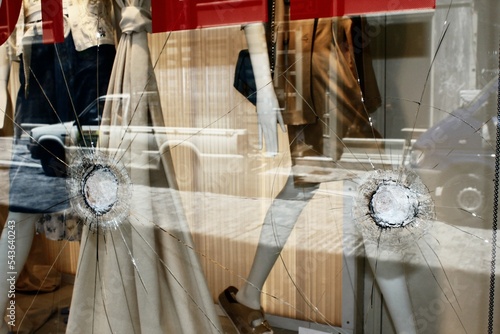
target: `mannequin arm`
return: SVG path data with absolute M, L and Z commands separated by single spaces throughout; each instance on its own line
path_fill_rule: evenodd
M 248 24 L 244 29 L 257 88 L 257 102 L 256 106 L 257 110 L 259 127 L 259 145 L 262 149 L 262 135 L 266 144 L 266 151 L 268 155 L 276 155 L 278 151 L 278 136 L 276 123 L 279 123 L 284 133 L 286 130 L 281 114 L 279 104 L 273 86 L 264 27 L 262 24 Z
M 7 54 L 7 47 L 5 44 L 0 46 L 0 129 L 2 129 L 4 125 L 5 118 L 8 101 L 8 83 L 10 71 L 10 63 L 9 58 Z

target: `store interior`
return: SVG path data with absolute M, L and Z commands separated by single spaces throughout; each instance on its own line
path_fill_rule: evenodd
M 219 299 L 227 287 L 253 287 L 260 292 L 260 305 L 269 325 L 277 334 L 364 333 L 500 333 L 499 295 L 494 293 L 500 272 L 495 268 L 498 197 L 498 127 L 500 4 L 493 0 L 437 0 L 434 7 L 356 13 L 366 24 L 352 29 L 352 38 L 365 41 L 359 52 L 368 53 L 381 103 L 365 115 L 369 127 L 364 136 L 344 136 L 341 109 L 328 108 L 329 92 L 324 95 L 326 108 L 322 119 L 324 151 L 319 156 L 296 156 L 289 132 L 276 125 L 276 152 L 271 152 L 272 139 L 262 134 L 260 109 L 233 87 L 239 51 L 250 48 L 241 22 L 145 34 L 139 50 L 150 62 L 146 70 L 124 62 L 132 74 L 129 92 L 113 79 L 96 123 L 79 132 L 77 122 L 54 121 L 64 129 L 43 129 L 47 125 L 18 120 L 15 110 L 21 60 L 11 61 L 7 106 L 0 110 L 0 219 L 8 232 L 14 198 L 33 198 L 29 187 L 42 187 L 47 194 L 63 188 L 64 211 L 48 209 L 37 213 L 36 231 L 26 263 L 18 277 L 14 297 L 16 326 L 8 328 L 13 333 L 66 333 L 77 327 L 80 333 L 135 332 L 190 332 L 166 323 L 201 321 L 210 333 L 245 333 L 232 324 Z M 259 263 L 255 256 L 258 246 L 266 246 L 276 260 L 261 289 L 250 277 Z M 62 175 L 49 176 L 42 159 L 33 158 L 26 147 L 37 143 L 66 167 Z M 274 76 L 291 79 L 298 98 L 308 89 L 300 86 L 304 70 L 297 50 L 296 61 Z M 81 176 L 91 159 L 102 173 L 112 171 L 113 179 L 98 179 L 93 198 L 88 181 L 93 172 Z M 77 144 L 65 142 L 67 157 L 56 158 L 58 151 L 43 140 L 59 136 L 77 138 Z M 297 28 L 291 35 L 297 45 L 308 42 L 308 35 Z M 298 179 L 307 181 L 289 194 L 282 191 Z M 14 188 L 14 175 L 30 182 L 27 187 Z M 180 314 L 177 321 L 161 317 L 168 309 Z M 143 90 L 133 89 L 137 76 L 147 81 Z M 113 209 L 93 204 L 111 197 Z M 267 224 L 272 232 L 264 242 L 261 233 Z M 51 241 L 55 231 L 64 237 Z M 191 312 L 196 316 L 183 318 L 183 312 Z M 127 310 L 123 323 L 116 319 Z M 95 146 L 97 138 L 109 141 Z M 30 201 L 44 202 L 44 195 Z M 14 157 L 21 147 L 25 155 Z M 119 130 L 111 127 L 123 121 Z M 119 85 L 125 92 L 115 94 Z M 83 326 L 82 319 L 93 319 Z

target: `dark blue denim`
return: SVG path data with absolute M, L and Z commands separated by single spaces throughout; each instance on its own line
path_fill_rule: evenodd
M 80 52 L 76 51 L 71 33 L 63 43 L 49 44 L 36 43 L 31 46 L 31 57 L 27 90 L 25 85 L 24 65 L 22 61 L 19 75 L 21 86 L 17 95 L 15 120 L 19 126 L 22 123 L 34 123 L 53 124 L 72 120 L 99 96 L 106 94 L 115 55 L 115 47 L 111 45 L 96 46 Z M 12 165 L 10 169 L 10 185 L 9 210 L 13 212 L 40 213 L 49 213 L 63 210 L 69 208 L 69 201 L 65 177 L 51 177 L 44 175 L 42 169 L 34 166 L 40 160 L 33 160 L 25 144 L 15 145 L 13 152 Z M 21 133 L 18 128 L 15 136 L 19 137 Z
M 41 36 L 36 37 L 30 47 L 31 51 L 31 56 L 28 64 L 24 63 L 21 56 L 19 76 L 20 84 L 16 102 L 15 119 L 17 126 L 17 138 L 21 135 L 19 124 L 24 123 L 34 123 L 51 124 L 70 120 L 71 110 L 72 103 L 70 97 L 74 95 L 72 89 L 74 80 L 74 63 L 75 47 L 71 34 L 66 38 L 64 43 L 50 44 L 42 44 L 41 40 Z M 29 67 L 26 72 L 29 75 L 25 76 L 25 68 L 29 63 Z M 29 86 L 25 86 L 27 80 Z

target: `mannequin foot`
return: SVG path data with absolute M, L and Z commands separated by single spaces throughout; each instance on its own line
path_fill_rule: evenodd
M 262 309 L 259 310 L 250 308 L 238 302 L 235 297 L 238 290 L 234 287 L 230 286 L 219 295 L 219 303 L 222 309 L 231 321 L 239 334 L 249 334 L 253 333 L 264 334 L 272 334 L 273 330 L 265 319 L 264 314 Z

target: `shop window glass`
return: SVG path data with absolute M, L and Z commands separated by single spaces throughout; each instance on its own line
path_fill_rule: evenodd
M 13 20 L 19 1 L 3 1 L 0 33 L 3 87 L 0 93 L 0 149 L 2 242 L 5 252 L 1 265 L 7 328 L 35 331 L 50 325 L 49 317 L 35 317 L 44 306 L 61 332 L 219 332 L 285 330 L 295 333 L 457 333 L 496 332 L 499 320 L 494 285 L 499 275 L 495 265 L 497 211 L 498 47 L 500 5 L 495 0 L 325 1 L 134 1 L 54 1 L 52 27 L 41 22 L 47 18 L 28 6 L 41 3 L 25 0 L 15 34 Z M 117 27 L 114 14 L 123 20 Z

